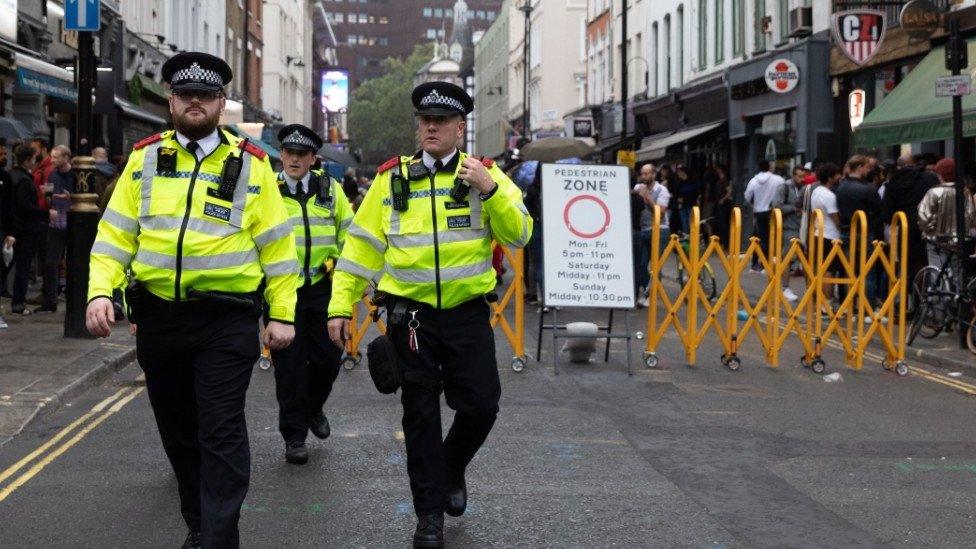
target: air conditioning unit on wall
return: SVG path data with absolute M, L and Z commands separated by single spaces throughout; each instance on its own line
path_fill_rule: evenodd
M 813 20 L 811 7 L 799 7 L 790 10 L 790 37 L 802 37 L 810 35 L 812 32 Z

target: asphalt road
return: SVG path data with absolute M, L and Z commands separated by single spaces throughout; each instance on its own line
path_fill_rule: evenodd
M 622 343 L 616 343 L 609 364 L 566 365 L 555 376 L 547 342 L 541 365 L 532 360 L 521 374 L 509 369 L 510 352 L 499 336 L 499 361 L 504 393 L 499 420 L 484 449 L 469 468 L 470 505 L 465 517 L 446 520 L 446 540 L 454 547 L 730 547 L 969 546 L 976 537 L 976 424 L 971 417 L 976 381 L 926 369 L 902 379 L 872 363 L 859 373 L 844 368 L 838 352 L 828 350 L 827 364 L 843 378 L 833 384 L 788 360 L 776 370 L 763 365 L 757 347 L 746 345 L 740 372 L 729 372 L 718 363 L 719 347 L 710 337 L 700 346 L 698 367 L 685 367 L 674 336 L 667 336 L 659 352 L 661 367 L 627 376 Z M 145 393 L 136 380 L 140 370 L 132 365 L 0 447 L 0 545 L 7 547 L 175 547 L 186 533 L 179 514 L 174 478 L 162 451 Z M 255 369 L 249 396 L 248 417 L 253 459 L 251 488 L 241 516 L 242 541 L 246 547 L 407 547 L 415 523 L 408 487 L 397 399 L 374 392 L 364 366 L 342 373 L 327 408 L 334 434 L 325 442 L 312 439 L 309 465 L 286 465 L 277 429 L 272 373 Z M 782 356 L 800 356 L 799 345 L 790 341 Z M 559 320 L 579 319 L 568 311 Z M 526 331 L 535 333 L 530 316 Z

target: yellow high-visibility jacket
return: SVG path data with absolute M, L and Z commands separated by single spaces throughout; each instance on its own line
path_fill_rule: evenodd
M 301 272 L 300 285 L 319 283 L 327 273 L 326 265 L 331 260 L 338 258 L 353 218 L 353 212 L 339 182 L 330 177 L 322 170 L 312 170 L 308 183 L 308 192 L 300 197 L 290 191 L 283 174 L 279 173 L 279 188 L 293 228 L 298 261 Z M 322 185 L 329 185 L 328 200 L 323 200 Z
M 440 309 L 451 308 L 492 290 L 497 282 L 492 265 L 492 238 L 501 244 L 521 247 L 527 245 L 532 229 L 532 220 L 522 202 L 521 192 L 490 159 L 483 162 L 498 187 L 485 199 L 473 187 L 464 201 L 455 203 L 450 196 L 459 167 L 468 155 L 459 151 L 453 172 L 441 171 L 435 176 L 423 175 L 409 182 L 409 165 L 421 162 L 420 155 L 394 158 L 382 165 L 353 220 L 335 271 L 329 317 L 350 317 L 354 305 L 370 281 L 377 282 L 380 291 L 425 303 Z M 408 210 L 401 212 L 394 209 L 391 194 L 391 176 L 399 173 L 409 183 Z
M 88 299 L 107 296 L 125 283 L 125 270 L 131 267 L 134 277 L 151 293 L 166 300 L 178 302 L 186 299 L 186 289 L 243 293 L 256 291 L 264 278 L 266 282 L 264 296 L 270 306 L 270 319 L 293 323 L 298 272 L 292 226 L 278 189 L 276 176 L 262 150 L 222 130 L 218 131 L 221 142 L 214 151 L 200 162 L 177 141 L 174 131 L 170 130 L 150 137 L 136 144 L 99 224 L 97 236 L 91 252 Z M 229 155 L 242 156 L 242 169 L 232 196 L 225 200 L 217 193 L 225 160 Z

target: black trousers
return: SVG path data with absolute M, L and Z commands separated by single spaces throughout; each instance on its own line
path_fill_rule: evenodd
M 12 296 L 12 308 L 20 308 L 24 306 L 29 283 L 30 271 L 40 238 L 39 234 L 27 234 L 19 235 L 14 246 L 14 263 L 13 267 L 15 271 L 14 276 Z
M 66 240 L 66 230 L 58 228 L 50 227 L 47 234 L 47 247 L 43 270 L 43 289 L 44 305 L 52 308 L 56 308 L 58 303 L 58 294 L 59 278 L 61 261 L 64 256 Z
M 753 234 L 759 238 L 763 252 L 768 258 L 770 250 L 769 245 L 770 211 L 764 212 L 754 212 L 754 223 Z M 757 269 L 761 264 L 757 255 L 753 256 L 752 266 Z
M 326 278 L 316 284 L 298 289 L 295 322 L 295 337 L 292 344 L 284 349 L 272 351 L 276 388 L 276 394 L 279 405 L 279 430 L 285 441 L 305 441 L 308 432 L 309 420 L 320 412 L 330 394 L 340 369 L 342 350 L 334 345 L 329 338 L 327 328 L 329 300 L 332 286 Z
M 147 294 L 139 313 L 137 339 L 137 358 L 146 375 L 147 390 L 164 448 L 174 470 L 178 483 L 182 514 L 189 528 L 201 531 L 203 547 L 239 547 L 238 523 L 241 505 L 248 489 L 250 469 L 250 453 L 244 413 L 246 392 L 254 365 L 259 355 L 257 316 L 255 312 L 213 303 L 195 302 L 179 312 L 173 311 L 169 303 Z
M 423 304 L 408 302 L 407 311 L 416 311 L 418 352 L 411 351 L 408 342 L 409 331 L 405 323 L 389 326 L 388 332 L 406 369 L 422 376 L 441 380 L 447 405 L 456 412 L 453 423 L 446 437 L 442 439 L 440 391 L 431 385 L 404 382 L 401 397 L 408 470 L 415 511 L 418 515 L 443 512 L 445 486 L 454 484 L 461 479 L 467 466 L 486 439 L 496 419 L 501 390 L 495 355 L 494 335 L 490 325 L 490 305 L 480 297 L 453 308 L 438 310 Z

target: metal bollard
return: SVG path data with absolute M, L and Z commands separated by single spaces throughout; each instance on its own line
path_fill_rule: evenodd
M 67 242 L 66 311 L 64 323 L 64 336 L 72 338 L 92 338 L 86 329 L 85 318 L 87 303 L 90 252 L 95 239 L 100 215 L 97 205 L 98 196 L 94 191 L 94 159 L 89 156 L 74 157 L 72 162 L 76 177 L 67 218 Z

